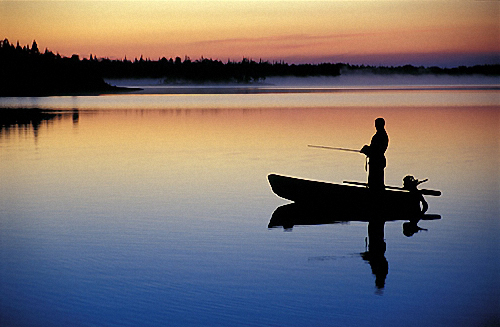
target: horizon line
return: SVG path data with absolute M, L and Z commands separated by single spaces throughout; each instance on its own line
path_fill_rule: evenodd
M 234 59 L 234 56 L 226 56 L 227 59 L 224 60 L 217 56 L 207 56 L 201 55 L 196 59 L 192 60 L 190 55 L 184 54 L 184 61 L 188 58 L 192 61 L 207 59 L 226 63 L 231 61 L 238 62 L 247 59 L 259 62 L 282 63 L 292 65 L 296 65 L 309 64 L 313 65 L 329 63 L 330 64 L 345 64 L 355 66 L 398 67 L 409 65 L 416 67 L 423 67 L 456 68 L 462 66 L 470 67 L 475 66 L 496 65 L 500 65 L 500 52 L 491 51 L 481 52 L 423 52 L 389 53 L 361 54 L 343 53 L 321 55 L 297 56 L 284 56 L 280 59 L 270 58 L 266 56 L 241 55 L 239 59 Z M 168 60 L 179 58 L 183 58 L 179 55 L 174 55 L 168 56 L 164 55 L 150 56 L 141 54 L 140 56 L 134 55 L 132 60 L 128 59 L 126 54 L 122 57 L 114 55 L 109 56 L 95 55 L 91 52 L 86 56 L 77 52 L 68 56 L 62 55 L 57 51 L 44 47 L 44 51 L 39 53 L 47 51 L 66 57 L 77 55 L 82 59 L 86 59 L 90 60 L 91 56 L 101 59 L 118 60 L 122 61 L 126 60 L 133 61 L 143 59 L 143 60 L 158 61 L 164 58 Z M 19 40 L 15 40 L 20 46 L 30 48 L 29 44 L 22 46 L 19 44 Z M 9 39 L 6 36 L 1 42 Z M 9 41 L 10 45 L 15 45 Z M 259 56 L 259 59 L 253 59 Z M 35 38 L 32 42 L 36 42 Z

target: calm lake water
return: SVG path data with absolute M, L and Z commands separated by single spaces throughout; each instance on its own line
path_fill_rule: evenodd
M 500 180 L 500 91 L 481 87 L 351 88 L 323 88 L 313 87 L 249 88 L 203 88 L 193 91 L 151 88 L 137 94 L 79 97 L 0 98 L 1 115 L 0 137 L 0 326 L 493 326 L 500 322 L 499 218 Z M 366 251 L 367 222 L 301 226 L 289 229 L 267 227 L 275 209 L 290 202 L 273 195 L 266 178 L 270 172 L 340 183 L 344 180 L 366 181 L 365 160 L 361 154 L 307 148 L 308 143 L 360 149 L 374 134 L 373 120 L 384 116 L 390 141 L 387 157 L 386 184 L 400 186 L 405 175 L 430 179 L 421 187 L 442 190 L 442 197 L 426 196 L 430 213 L 441 215 L 441 219 L 421 221 L 418 226 L 427 229 L 407 238 L 402 232 L 404 220 L 385 223 L 386 259 L 389 266 L 384 288 L 376 287 L 371 265 L 360 255 Z

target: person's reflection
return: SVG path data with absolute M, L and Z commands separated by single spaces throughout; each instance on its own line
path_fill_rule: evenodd
M 389 268 L 387 259 L 385 257 L 386 245 L 384 235 L 385 220 L 375 217 L 369 221 L 368 226 L 367 251 L 361 254 L 362 258 L 370 264 L 372 272 L 375 276 L 375 284 L 378 290 L 382 290 L 384 287 Z

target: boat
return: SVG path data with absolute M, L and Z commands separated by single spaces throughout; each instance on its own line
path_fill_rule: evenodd
M 385 190 L 377 191 L 369 188 L 363 183 L 346 182 L 342 184 L 320 181 L 304 179 L 294 177 L 275 174 L 268 174 L 268 181 L 274 193 L 280 197 L 303 205 L 305 204 L 317 208 L 322 211 L 332 211 L 339 215 L 345 214 L 362 216 L 373 215 L 389 218 L 401 217 L 398 219 L 410 219 L 422 215 L 420 204 L 420 194 L 440 195 L 440 191 L 426 190 L 429 192 L 415 192 L 396 187 L 386 187 Z

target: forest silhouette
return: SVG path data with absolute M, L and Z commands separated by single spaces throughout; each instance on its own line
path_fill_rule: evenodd
M 35 40 L 30 48 L 29 46 L 20 47 L 19 42 L 15 47 L 6 39 L 0 43 L 0 70 L 2 73 L 0 79 L 0 96 L 41 96 L 46 95 L 91 93 L 110 92 L 119 90 L 119 88 L 114 87 L 106 83 L 96 70 L 90 68 L 74 54 L 71 58 L 64 57 L 47 50 L 42 54 L 39 50 Z
M 244 57 L 240 62 L 228 60 L 225 64 L 220 60 L 203 58 L 192 61 L 187 55 L 183 60 L 179 57 L 168 59 L 164 57 L 157 60 L 145 59 L 141 57 L 132 61 L 125 58 L 121 60 L 114 60 L 107 58 L 97 58 L 91 54 L 89 59 L 85 58 L 81 59 L 75 54 L 70 57 L 64 57 L 46 49 L 41 53 L 35 40 L 31 46 L 12 45 L 7 38 L 0 43 L 0 96 L 35 96 L 67 94 L 109 93 L 130 90 L 109 85 L 103 79 L 146 78 L 154 78 L 163 79 L 166 84 L 185 83 L 257 83 L 263 81 L 268 77 L 276 77 L 293 76 L 298 77 L 321 76 L 337 76 L 345 72 L 364 73 L 388 75 L 392 74 L 419 75 L 431 74 L 438 75 L 477 75 L 496 76 L 500 75 L 500 65 L 479 65 L 470 67 L 462 66 L 453 68 L 428 67 L 407 65 L 394 67 L 353 65 L 343 63 L 291 64 L 281 61 L 272 62 L 259 60 L 258 62 Z

